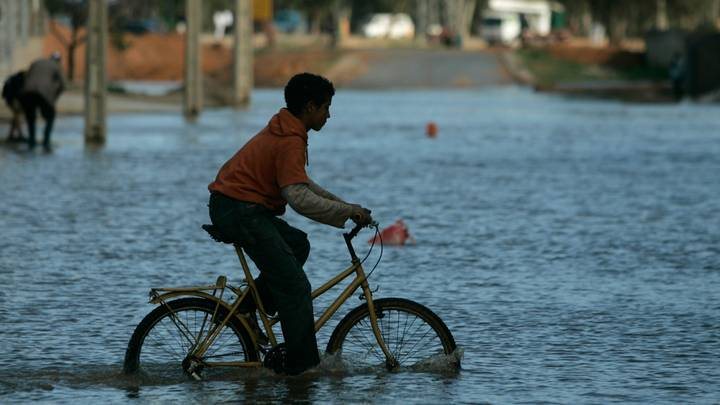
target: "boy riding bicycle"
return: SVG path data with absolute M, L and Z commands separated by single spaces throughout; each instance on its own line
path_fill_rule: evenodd
M 320 131 L 330 116 L 329 109 L 335 91 L 332 83 L 324 77 L 304 72 L 291 78 L 284 90 L 286 106 L 273 116 L 266 127 L 253 137 L 229 160 L 220 168 L 215 180 L 208 187 L 211 193 L 209 207 L 211 221 L 223 234 L 241 245 L 260 270 L 260 275 L 255 281 L 267 314 L 279 313 L 284 339 L 287 346 L 287 374 L 298 374 L 318 364 L 319 358 L 314 329 L 314 320 L 310 284 L 303 270 L 310 248 L 306 234 L 279 218 L 285 211 L 286 203 L 302 215 L 319 222 L 341 228 L 349 218 L 361 226 L 372 223 L 371 212 L 359 205 L 347 203 L 314 183 L 306 174 L 308 130 Z M 248 313 L 255 310 L 249 306 Z

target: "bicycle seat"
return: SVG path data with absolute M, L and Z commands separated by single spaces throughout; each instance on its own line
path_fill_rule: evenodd
M 219 229 L 213 225 L 209 224 L 203 224 L 202 227 L 215 241 L 230 244 L 234 244 L 235 242 L 227 237 L 221 233 Z

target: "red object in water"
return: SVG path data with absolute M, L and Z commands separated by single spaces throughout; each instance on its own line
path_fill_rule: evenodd
M 386 228 L 381 231 L 379 236 L 377 235 L 369 240 L 368 243 L 379 243 L 381 236 L 383 245 L 394 245 L 399 246 L 404 245 L 407 241 L 414 244 L 415 240 L 409 233 L 408 229 L 402 219 L 398 219 L 395 223 Z
M 433 138 L 437 136 L 438 129 L 436 124 L 433 122 L 429 122 L 426 126 L 426 133 L 428 137 Z

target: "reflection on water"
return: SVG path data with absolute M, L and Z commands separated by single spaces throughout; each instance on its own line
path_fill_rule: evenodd
M 211 242 L 199 226 L 207 220 L 207 186 L 221 163 L 266 122 L 282 101 L 281 91 L 257 91 L 251 109 L 206 111 L 197 124 L 187 124 L 177 115 L 114 116 L 110 118 L 108 147 L 95 150 L 83 149 L 81 117 L 58 120 L 53 154 L 29 153 L 13 148 L 0 148 L 0 323 L 0 398 L 2 402 L 78 400 L 215 401 L 454 402 L 714 402 L 720 397 L 720 306 L 716 297 L 720 287 L 720 179 L 720 125 L 716 106 L 678 105 L 638 105 L 556 98 L 512 88 L 459 92 L 433 91 L 385 92 L 339 91 L 326 129 L 310 137 L 310 176 L 349 201 L 366 204 L 384 225 L 403 217 L 418 244 L 385 250 L 382 262 L 371 278 L 379 297 L 405 297 L 427 305 L 445 321 L 465 353 L 461 372 L 338 372 L 328 367 L 302 378 L 277 377 L 262 370 L 243 370 L 201 384 L 175 377 L 150 383 L 126 378 L 120 373 L 125 347 L 135 325 L 152 307 L 145 303 L 149 287 L 209 284 L 221 273 L 237 284 L 241 275 L 232 248 Z M 308 231 L 313 249 L 305 269 L 317 287 L 347 265 L 347 255 L 339 231 L 290 214 L 287 220 Z M 424 138 L 424 127 L 429 120 L 439 124 L 438 139 Z M 332 320 L 318 336 L 323 348 L 337 320 Z M 335 319 L 362 302 L 352 298 Z M 357 246 L 360 253 L 370 235 L 359 235 Z M 328 305 L 330 296 L 317 303 L 316 313 Z

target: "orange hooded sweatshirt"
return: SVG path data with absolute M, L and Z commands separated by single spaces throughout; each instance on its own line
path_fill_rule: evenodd
M 211 192 L 217 192 L 237 200 L 261 204 L 279 215 L 284 213 L 287 202 L 281 195 L 281 189 L 289 185 L 310 182 L 305 170 L 308 135 L 303 123 L 285 108 L 271 118 L 267 126 L 252 138 L 229 160 L 220 169 L 215 180 L 208 187 Z

